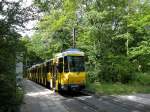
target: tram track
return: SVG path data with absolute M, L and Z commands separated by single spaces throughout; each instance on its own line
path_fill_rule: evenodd
M 86 111 L 83 109 L 87 109 L 91 112 L 107 112 L 105 111 L 99 110 L 99 108 L 98 108 L 92 104 L 89 103 L 85 101 L 81 100 L 77 98 L 68 98 L 74 100 L 75 100 L 76 104 L 77 104 L 83 107 L 84 108 L 80 108 L 80 112 L 84 112 L 82 110 Z M 65 104 L 64 106 L 66 107 L 69 112 L 74 112 L 75 109 L 70 106 Z
M 78 102 L 79 104 L 87 106 L 88 108 L 95 112 L 111 112 L 111 111 L 107 111 L 107 105 L 108 107 L 110 103 L 111 106 L 115 106 L 121 108 L 126 112 L 136 111 L 137 112 L 150 112 L 150 107 L 147 105 L 142 104 L 142 103 L 130 101 L 128 100 L 123 100 L 118 98 L 114 96 L 96 96 L 83 92 L 81 95 L 77 96 L 73 97 L 75 96 L 69 97 L 69 99 L 72 99 Z M 97 104 L 100 103 L 106 106 L 106 109 L 101 108 L 97 105 L 95 105 L 91 100 L 91 102 L 86 100 L 85 101 L 83 97 L 86 97 L 84 96 L 98 97 L 94 99 L 97 101 Z M 101 102 L 98 102 L 99 97 L 101 100 Z M 111 110 L 113 111 L 115 110 Z
M 62 101 L 63 102 L 65 102 L 65 105 L 64 105 L 67 109 L 69 112 L 84 112 L 82 111 L 91 112 L 105 112 L 98 109 L 100 108 L 98 108 L 94 105 L 86 101 L 82 100 L 83 97 L 90 97 L 90 95 L 87 95 L 89 94 L 78 92 L 80 93 L 69 93 L 59 94 L 64 97 Z M 77 111 L 74 111 L 75 110 Z
M 117 105 L 123 108 L 130 110 L 138 110 L 140 112 L 150 112 L 150 107 L 148 105 L 144 105 L 143 103 L 126 100 L 123 100 L 118 98 L 115 96 L 102 96 L 94 95 L 95 97 L 100 98 L 104 101 L 108 101 L 108 102 L 113 104 L 116 105 Z M 92 95 L 91 93 L 86 93 L 86 90 L 84 94 L 84 92 L 83 90 L 84 95 L 85 94 L 89 94 Z M 138 107 L 140 106 L 143 106 L 143 108 Z
M 82 103 L 89 107 L 96 112 L 107 112 L 99 109 L 99 108 L 92 104 L 86 101 L 76 98 L 73 98 L 76 100 L 81 103 Z
M 110 96 L 110 98 L 103 98 L 103 100 L 107 101 L 115 105 L 117 105 L 123 108 L 125 108 L 129 110 L 138 110 L 138 112 L 150 112 L 150 107 L 148 107 L 142 104 L 143 103 L 139 103 L 135 102 L 137 103 L 129 101 L 125 100 L 127 101 L 116 100 L 116 97 Z M 139 105 L 142 105 L 143 107 L 144 108 L 140 108 Z M 112 99 L 115 98 L 115 100 Z

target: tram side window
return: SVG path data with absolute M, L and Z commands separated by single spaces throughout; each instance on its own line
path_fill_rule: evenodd
M 39 77 L 39 66 L 38 68 L 38 79 Z
M 43 73 L 45 77 L 46 71 L 46 67 L 47 66 L 43 65 Z
M 69 72 L 68 63 L 68 59 L 66 55 L 64 58 L 64 72 Z
M 59 58 L 58 66 L 57 69 L 58 67 L 58 72 L 61 73 L 63 72 L 63 58 Z
M 53 69 L 52 62 L 50 62 L 49 65 L 50 72 L 53 73 Z
M 47 73 L 47 67 L 46 69 L 47 66 L 46 65 L 44 66 L 45 70 L 45 76 Z
M 46 73 L 50 72 L 49 71 L 49 62 L 47 62 L 46 65 Z

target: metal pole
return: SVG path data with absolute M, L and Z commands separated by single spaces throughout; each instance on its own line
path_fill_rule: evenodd
M 76 34 L 75 36 L 75 28 L 73 28 L 73 47 L 74 49 L 76 45 L 75 44 L 75 40 L 76 42 L 75 38 Z

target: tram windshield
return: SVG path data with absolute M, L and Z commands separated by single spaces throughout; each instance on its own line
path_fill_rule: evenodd
M 81 72 L 85 71 L 84 61 L 84 57 L 82 56 L 68 56 L 68 62 L 70 70 L 70 72 Z

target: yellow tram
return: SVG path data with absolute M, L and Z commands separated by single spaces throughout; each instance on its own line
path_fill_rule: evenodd
M 72 90 L 77 91 L 79 91 L 85 88 L 86 78 L 85 70 L 84 57 L 84 52 L 82 52 L 77 49 L 69 49 L 61 53 L 56 54 L 54 58 L 47 61 L 43 63 L 39 64 L 33 66 L 27 70 L 27 78 L 45 86 L 51 89 L 53 89 L 59 91 L 65 90 L 66 91 Z

